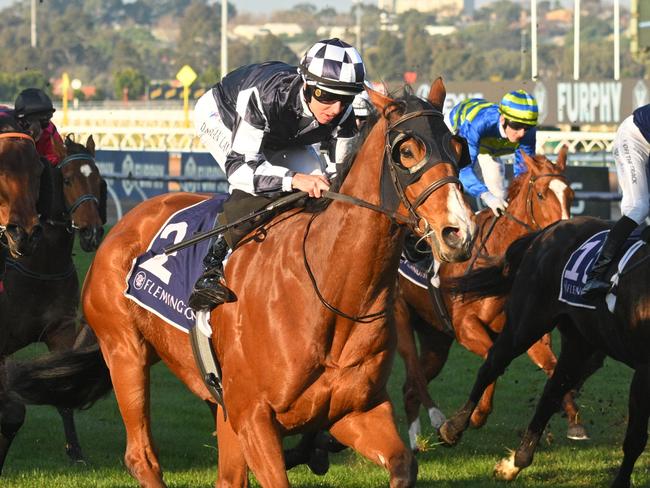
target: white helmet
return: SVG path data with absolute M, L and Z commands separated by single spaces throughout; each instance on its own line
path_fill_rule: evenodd
M 370 113 L 370 102 L 368 94 L 364 89 L 364 91 L 355 96 L 352 105 L 354 111 L 355 117 L 368 117 Z
M 344 95 L 355 95 L 364 90 L 365 68 L 361 57 L 357 49 L 337 38 L 318 41 L 307 51 L 301 60 L 299 70 L 307 84 L 329 92 Z

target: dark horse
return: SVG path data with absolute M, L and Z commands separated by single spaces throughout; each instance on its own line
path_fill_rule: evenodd
M 398 334 L 398 349 L 406 364 L 406 378 L 403 391 L 411 447 L 417 450 L 417 437 L 420 433 L 419 408 L 422 403 L 427 408 L 433 427 L 438 429 L 445 419 L 427 392 L 426 385 L 440 373 L 446 361 L 454 338 L 466 349 L 484 358 L 504 324 L 504 297 L 489 297 L 482 300 L 468 301 L 442 293 L 453 330 L 448 331 L 434 306 L 428 291 L 400 275 L 395 315 Z M 504 254 L 509 244 L 526 233 L 539 230 L 556 221 L 569 218 L 573 193 L 564 174 L 567 152 L 565 146 L 560 152 L 555 164 L 542 155 L 531 157 L 522 152 L 528 170 L 510 184 L 507 213 L 497 219 L 489 208 L 476 214 L 478 232 L 472 255 L 472 269 L 492 264 Z M 528 352 L 532 361 L 550 376 L 556 366 L 556 358 L 551 348 L 549 335 L 532 345 Z M 578 417 L 578 410 L 571 391 L 565 398 L 564 406 L 569 424 L 567 436 L 573 439 L 583 439 L 588 436 Z M 486 389 L 470 420 L 475 428 L 484 425 L 492 409 L 493 384 Z M 464 275 L 470 267 L 466 263 L 443 263 L 439 271 L 442 290 L 451 279 Z M 417 333 L 420 346 L 419 359 L 412 331 Z
M 72 257 L 75 229 L 79 232 L 81 245 L 84 250 L 93 251 L 98 247 L 103 231 L 103 224 L 98 211 L 98 203 L 100 196 L 100 176 L 94 161 L 94 143 L 91 135 L 86 146 L 75 142 L 69 136 L 65 141 L 65 147 L 61 147 L 62 156 L 67 155 L 55 168 L 47 168 L 51 173 L 53 197 L 46 211 L 47 217 L 42 219 L 43 229 L 42 236 L 30 255 L 8 258 L 5 279 L 5 291 L 0 297 L 0 363 L 4 363 L 8 356 L 32 343 L 43 341 L 51 351 L 72 349 L 77 333 L 79 294 L 79 283 Z M 0 394 L 1 428 L 0 443 L 0 471 L 12 441 L 25 420 L 25 405 L 10 396 Z M 72 409 L 58 408 L 63 421 L 66 440 L 66 452 L 75 462 L 83 459 L 74 424 Z
M 239 245 L 226 265 L 227 282 L 239 299 L 219 307 L 211 313 L 212 343 L 222 364 L 224 402 L 229 416 L 220 415 L 193 359 L 188 336 L 124 297 L 124 283 L 134 258 L 144 252 L 152 238 L 174 212 L 208 197 L 185 193 L 166 195 L 144 202 L 130 212 L 111 230 L 97 253 L 83 288 L 84 315 L 95 332 L 110 374 L 127 433 L 125 465 L 142 486 L 165 487 L 151 435 L 149 413 L 149 369 L 160 358 L 199 397 L 210 403 L 216 416 L 219 453 L 218 487 L 248 486 L 249 469 L 263 487 L 289 487 L 282 447 L 283 436 L 326 428 L 341 442 L 388 470 L 391 488 L 415 485 L 417 462 L 398 434 L 386 387 L 394 355 L 396 334 L 391 318 L 399 257 L 406 227 L 425 236 L 440 261 L 467 260 L 474 228 L 472 214 L 464 200 L 457 179 L 458 162 L 463 152 L 463 142 L 448 131 L 441 113 L 446 91 L 440 78 L 432 84 L 427 102 L 411 95 L 395 100 L 370 91 L 370 97 L 381 116 L 366 136 L 345 177 L 332 187 L 333 202 L 308 212 L 299 207 L 282 213 Z M 76 368 L 88 378 L 103 378 L 98 352 L 86 348 L 39 363 L 48 380 L 64 383 L 60 397 L 53 392 L 31 401 L 67 403 L 71 407 L 87 401 L 101 390 L 78 379 L 65 384 Z M 9 380 L 15 394 L 29 396 L 29 381 L 38 376 L 38 367 L 27 364 Z M 80 398 L 76 389 L 87 389 Z
M 468 425 L 471 414 L 486 387 L 497 379 L 515 357 L 523 353 L 537 340 L 556 326 L 562 336 L 562 350 L 553 376 L 548 380 L 533 417 L 516 452 L 496 466 L 496 475 L 512 480 L 518 473 L 532 463 L 534 451 L 550 418 L 560 407 L 563 395 L 590 374 L 592 365 L 601 361 L 603 352 L 634 369 L 629 399 L 629 419 L 623 447 L 624 453 L 623 461 L 612 486 L 618 488 L 629 487 L 634 463 L 643 451 L 647 441 L 650 410 L 650 322 L 648 311 L 650 296 L 650 250 L 646 244 L 634 255 L 619 279 L 616 305 L 613 313 L 609 312 L 604 299 L 597 301 L 595 310 L 572 306 L 558 300 L 561 275 L 570 255 L 591 235 L 608 228 L 605 222 L 592 218 L 578 218 L 562 222 L 516 241 L 509 249 L 503 263 L 474 272 L 458 281 L 458 290 L 479 297 L 508 295 L 505 326 L 479 371 L 468 401 L 440 430 L 441 437 L 447 444 L 455 444 Z

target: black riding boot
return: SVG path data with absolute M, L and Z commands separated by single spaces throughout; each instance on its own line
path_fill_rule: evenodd
M 225 284 L 223 261 L 229 249 L 225 239 L 222 235 L 219 235 L 209 250 L 203 261 L 204 271 L 195 284 L 189 299 L 189 306 L 196 311 L 207 309 L 211 310 L 222 303 L 236 301 L 236 296 Z
M 626 240 L 638 224 L 627 216 L 623 216 L 614 226 L 610 231 L 606 239 L 602 249 L 596 261 L 587 276 L 587 281 L 582 291 L 582 296 L 589 299 L 594 298 L 600 294 L 604 294 L 610 289 L 611 283 L 606 280 L 606 274 L 612 262 L 618 255 Z

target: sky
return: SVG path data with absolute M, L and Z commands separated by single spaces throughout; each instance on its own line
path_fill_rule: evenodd
M 256 0 L 229 0 L 236 5 L 238 11 L 242 12 L 244 11 L 266 13 L 276 10 L 286 9 L 300 3 L 311 3 L 321 8 L 328 6 L 334 7 L 337 11 L 348 11 L 355 0 Z M 0 0 L 0 8 L 4 8 L 17 0 Z M 477 7 L 484 5 L 494 0 L 476 0 L 475 3 Z M 630 0 L 621 0 L 621 5 L 629 8 Z M 573 0 L 562 0 L 565 5 L 569 6 L 573 5 Z M 371 4 L 377 2 L 374 0 L 361 0 L 365 3 Z M 529 0 L 523 0 L 526 4 L 530 4 Z M 613 0 L 605 0 L 611 3 Z

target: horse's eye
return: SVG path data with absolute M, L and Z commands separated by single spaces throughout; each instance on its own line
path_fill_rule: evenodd
M 543 194 L 541 192 L 537 192 L 537 195 L 538 199 L 543 200 L 544 198 Z
M 67 186 L 70 186 L 72 183 L 71 179 L 66 177 L 66 178 L 63 179 L 63 184 Z
M 413 153 L 410 148 L 406 147 L 401 147 L 400 150 L 400 156 L 404 158 L 412 158 L 414 157 Z

